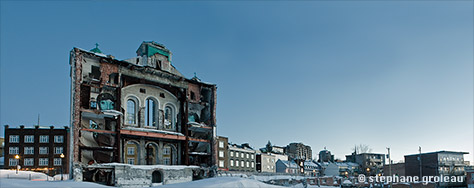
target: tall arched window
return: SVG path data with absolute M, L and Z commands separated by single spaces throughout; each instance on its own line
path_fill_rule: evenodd
M 136 102 L 134 100 L 130 99 L 128 99 L 127 102 L 127 113 L 126 122 L 129 124 L 136 124 Z
M 146 100 L 145 113 L 145 126 L 152 126 L 156 127 L 157 125 L 156 105 L 156 101 L 150 98 Z
M 174 127 L 174 111 L 172 107 L 170 106 L 166 106 L 165 109 L 164 120 L 164 124 L 166 129 L 173 129 Z

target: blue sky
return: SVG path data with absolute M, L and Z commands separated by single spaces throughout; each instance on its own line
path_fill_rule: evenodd
M 291 142 L 301 142 L 311 145 L 315 155 L 325 146 L 342 160 L 355 144 L 368 144 L 376 153 L 386 153 L 386 147 L 390 147 L 395 161 L 403 160 L 403 155 L 417 153 L 418 146 L 422 146 L 424 151 L 450 150 L 470 152 L 466 160 L 473 161 L 473 33 L 473 1 L 420 1 L 414 2 L 336 1 L 283 1 L 271 2 L 203 1 L 199 2 L 109 1 L 18 1 L 1 1 L 0 21 L 1 99 L 0 125 L 34 125 L 40 113 L 42 125 L 66 126 L 69 122 L 69 51 L 74 47 L 92 49 L 97 42 L 103 52 L 121 59 L 132 58 L 141 42 L 153 40 L 166 45 L 173 53 L 173 63 L 186 77 L 192 77 L 195 71 L 202 80 L 218 84 L 218 134 L 229 137 L 235 143 L 250 142 L 253 147 L 263 147 L 268 140 L 277 145 L 285 145 Z

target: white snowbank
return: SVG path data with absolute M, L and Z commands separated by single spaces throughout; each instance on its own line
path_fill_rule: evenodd
M 17 179 L 23 179 L 42 180 L 52 180 L 52 177 L 40 172 L 26 171 L 18 171 L 18 173 L 17 175 L 16 170 L 6 170 L 2 169 L 1 171 L 0 169 L 0 178 Z
M 266 184 L 262 182 L 255 180 L 233 177 L 217 177 L 215 178 L 211 178 L 200 180 L 190 182 L 173 184 L 164 185 L 155 187 L 156 188 L 166 188 L 171 187 L 169 188 L 177 187 L 181 188 L 181 187 L 204 188 L 223 188 L 221 187 L 230 188 L 244 188 L 248 187 L 253 188 L 283 188 L 280 186 Z
M 0 182 L 0 187 L 11 188 L 24 188 L 28 187 L 43 188 L 102 188 L 107 187 L 111 188 L 111 187 L 98 184 L 89 182 L 76 182 L 71 180 L 63 181 L 34 181 L 18 179 L 1 179 Z
M 99 165 L 106 166 L 130 166 L 131 168 L 135 168 L 147 170 L 156 169 L 175 170 L 180 170 L 190 168 L 201 168 L 197 166 L 175 165 L 133 165 L 122 163 L 103 163 L 101 164 L 96 164 L 95 166 L 101 166 Z M 94 166 L 95 165 L 92 165 L 90 166 Z

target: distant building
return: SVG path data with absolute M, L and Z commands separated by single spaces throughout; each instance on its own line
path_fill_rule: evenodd
M 217 154 L 218 160 L 217 158 L 218 164 L 218 170 L 225 170 L 225 171 L 229 170 L 229 156 L 228 143 L 228 139 L 227 137 L 219 136 L 217 138 L 218 145 L 217 148 L 218 156 Z
M 5 143 L 5 139 L 0 137 L 0 157 L 4 157 L 4 149 L 5 145 L 4 147 Z
M 287 161 L 279 160 L 276 163 L 276 172 L 279 173 L 297 174 L 298 172 L 299 167 L 298 166 L 294 161 L 290 161 L 286 160 Z
M 334 155 L 331 155 L 331 152 L 325 149 L 323 151 L 322 149 L 319 153 L 319 158 L 318 162 L 334 162 Z
M 310 146 L 305 145 L 302 143 L 290 143 L 286 148 L 286 153 L 289 157 L 291 159 L 312 160 L 312 151 Z
M 264 153 L 257 153 L 256 156 L 256 168 L 257 172 L 267 172 L 272 173 L 276 172 L 276 163 L 275 156 L 273 155 L 268 154 Z
M 243 171 L 252 172 L 256 171 L 256 151 L 247 144 L 238 145 L 234 144 L 230 144 L 228 147 L 229 153 L 229 170 L 232 171 Z
M 12 128 L 7 125 L 5 127 L 5 150 L 4 167 L 7 169 L 16 169 L 18 164 L 22 170 L 25 170 L 43 172 L 49 175 L 53 175 L 62 173 L 66 175 L 69 171 L 68 159 L 69 153 L 68 142 L 69 128 L 67 127 L 54 129 L 54 126 L 46 127 L 35 126 L 34 128 L 26 128 L 23 125 L 18 128 Z M 60 158 L 62 154 L 64 158 Z
M 470 166 L 465 168 L 466 174 L 466 183 L 468 188 L 474 188 L 474 166 Z
M 468 152 L 439 151 L 435 151 L 437 152 L 423 153 L 419 154 L 405 155 L 405 176 L 420 176 L 420 157 L 421 159 L 421 166 L 422 176 L 464 176 L 465 174 L 465 169 L 464 154 L 468 154 Z M 458 186 L 466 186 L 466 182 L 451 182 L 449 183 L 443 182 L 437 185 L 441 187 Z
M 401 176 L 405 176 L 405 163 L 396 163 L 391 165 L 391 173 L 392 175 Z M 390 175 L 390 165 L 386 164 L 388 165 L 384 165 L 384 175 L 386 176 Z
M 305 161 L 304 162 L 304 175 L 309 176 L 310 176 L 314 177 L 319 176 L 321 167 L 320 165 L 316 163 L 311 160 L 307 160 Z
M 352 155 L 346 155 L 346 162 L 351 162 L 359 164 L 360 168 L 359 173 L 364 174 L 368 176 L 370 175 L 371 176 L 378 175 L 383 173 L 383 166 L 385 163 L 385 154 L 369 153 L 365 153 L 357 154 L 353 153 Z

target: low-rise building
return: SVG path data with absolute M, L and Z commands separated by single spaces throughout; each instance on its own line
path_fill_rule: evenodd
M 238 145 L 234 144 L 230 144 L 228 145 L 229 155 L 229 170 L 232 171 L 241 171 L 252 172 L 256 171 L 256 151 L 247 144 Z
M 256 156 L 256 168 L 257 172 L 267 172 L 272 173 L 276 172 L 276 163 L 275 156 L 273 155 L 268 154 L 264 153 L 257 153 Z
M 460 177 L 463 181 L 461 182 L 441 182 L 437 185 L 441 187 L 458 186 L 466 186 L 466 182 L 464 180 L 465 170 L 464 154 L 468 154 L 468 152 L 441 151 L 434 152 L 424 153 L 419 154 L 405 155 L 405 176 L 420 176 L 420 168 L 421 170 L 421 176 L 453 176 Z
M 4 143 L 5 139 L 1 137 L 0 138 L 0 157 L 4 157 L 4 149 L 5 141 Z
M 391 165 L 391 168 L 390 167 L 390 165 L 384 165 L 384 175 L 386 176 L 392 174 L 392 175 L 401 176 L 405 176 L 405 163 L 396 163 Z M 391 170 L 391 172 L 390 173 L 390 168 Z
M 293 161 L 292 161 L 284 160 L 286 161 L 280 160 L 279 159 L 276 163 L 276 172 L 279 173 L 297 174 L 298 172 L 299 166 Z
M 69 129 L 68 127 L 60 128 L 54 128 L 54 126 L 46 127 L 35 126 L 34 128 L 26 128 L 22 125 L 18 128 L 13 128 L 5 124 L 5 149 L 4 167 L 7 169 L 15 169 L 19 166 L 23 170 L 37 171 L 46 173 L 49 175 L 53 175 L 62 173 L 65 174 L 69 172 L 68 158 L 69 154 L 68 141 Z
M 474 166 L 467 166 L 469 167 L 465 167 L 466 175 L 466 183 L 468 188 L 474 188 Z
M 361 169 L 359 173 L 365 174 L 367 176 L 371 176 L 383 174 L 383 166 L 385 163 L 385 154 L 371 153 L 362 153 L 358 154 L 354 153 L 350 155 L 346 155 L 346 162 L 351 162 L 359 164 Z

